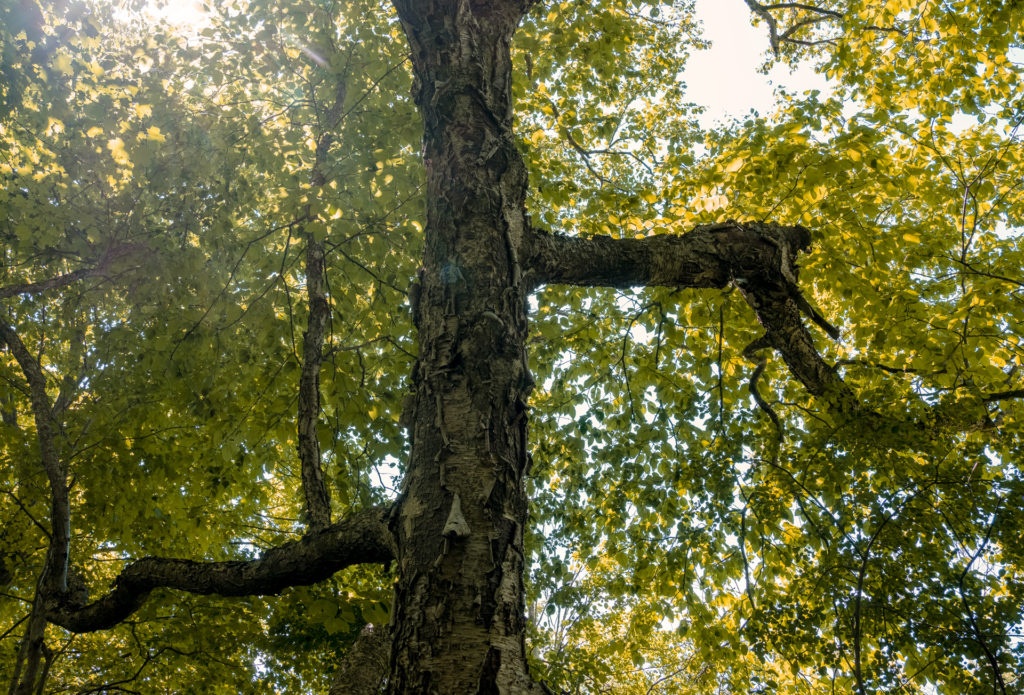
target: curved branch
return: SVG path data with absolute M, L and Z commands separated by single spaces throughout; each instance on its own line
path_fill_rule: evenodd
M 196 594 L 228 596 L 273 595 L 290 586 L 309 585 L 322 581 L 345 567 L 357 564 L 386 564 L 395 557 L 394 543 L 385 521 L 386 510 L 378 507 L 365 510 L 302 538 L 265 551 L 258 560 L 249 561 L 201 562 L 188 560 L 147 557 L 128 564 L 116 579 L 112 590 L 99 600 L 84 606 L 71 605 L 67 599 L 48 608 L 46 617 L 50 622 L 73 632 L 90 632 L 110 628 L 122 621 L 142 606 L 151 591 L 158 588 L 171 588 Z
M 761 353 L 762 348 L 769 347 L 766 338 L 762 337 L 757 339 L 744 348 L 742 353 L 745 358 L 755 363 L 755 369 L 748 382 L 748 390 L 757 404 L 768 416 L 774 425 L 780 440 L 783 435 L 783 429 L 780 419 L 771 406 L 759 392 L 758 383 L 767 365 L 766 357 Z
M 66 590 L 66 580 L 70 543 L 70 507 L 66 471 L 60 459 L 56 442 L 57 428 L 53 418 L 52 405 L 46 390 L 46 379 L 39 361 L 30 351 L 12 327 L 0 318 L 0 340 L 6 343 L 22 371 L 29 385 L 29 393 L 40 451 L 40 462 L 49 482 L 51 502 L 51 532 L 46 560 L 40 585 L 43 592 L 62 592 Z
M 834 18 L 843 18 L 842 13 L 834 11 L 808 4 L 796 2 L 786 2 L 769 5 L 759 5 L 763 10 L 770 11 L 784 9 L 801 9 Z

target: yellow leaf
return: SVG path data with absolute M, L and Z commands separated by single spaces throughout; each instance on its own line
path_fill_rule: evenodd
M 103 129 L 97 126 L 93 126 L 86 131 L 86 136 L 91 138 L 99 136 L 103 134 Z
M 910 243 L 920 243 L 921 239 L 915 234 L 907 233 L 902 236 L 904 240 Z
M 134 108 L 136 115 L 140 118 L 151 116 L 152 112 L 152 107 L 147 104 L 135 104 Z
M 54 57 L 53 64 L 54 69 L 65 75 L 71 75 L 73 72 L 71 56 L 61 54 Z
M 725 171 L 730 173 L 738 171 L 743 165 L 746 159 L 739 157 L 732 161 L 726 166 Z
M 164 135 L 161 132 L 159 128 L 155 126 L 151 126 L 147 131 L 146 136 L 148 139 L 153 140 L 159 142 L 164 142 L 166 139 Z
M 120 137 L 108 140 L 107 147 L 110 151 L 113 158 L 118 164 L 126 165 L 130 163 L 130 160 L 128 155 L 124 148 L 124 142 Z

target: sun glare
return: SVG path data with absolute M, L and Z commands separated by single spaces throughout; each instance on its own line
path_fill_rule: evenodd
M 193 29 L 201 27 L 208 23 L 210 17 L 209 13 L 200 0 L 153 0 L 146 4 L 142 12 L 143 16 L 155 22 L 164 22 L 180 29 Z

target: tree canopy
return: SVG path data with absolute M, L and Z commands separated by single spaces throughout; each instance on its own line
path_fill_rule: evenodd
M 157 21 L 143 2 L 0 0 L 0 673 L 10 674 L 10 693 L 439 692 L 464 681 L 481 693 L 1011 693 L 1024 691 L 1024 345 L 1024 143 L 1024 4 L 1016 0 L 746 2 L 770 49 L 765 62 L 811 63 L 830 79 L 831 93 L 780 94 L 777 111 L 702 129 L 680 78 L 689 55 L 704 48 L 692 1 L 234 0 L 211 4 L 196 27 Z

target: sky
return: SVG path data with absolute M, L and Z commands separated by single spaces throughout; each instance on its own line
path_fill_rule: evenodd
M 793 73 L 787 66 L 776 66 L 766 75 L 759 72 L 769 46 L 767 27 L 752 27 L 750 10 L 743 0 L 696 0 L 697 17 L 703 22 L 705 37 L 712 42 L 711 49 L 690 55 L 684 76 L 690 100 L 708 108 L 707 112 L 699 119 L 702 126 L 708 127 L 721 120 L 746 116 L 752 108 L 763 115 L 772 110 L 775 88 L 780 85 L 798 93 L 810 89 L 826 90 L 825 77 L 815 74 L 808 65 Z M 156 14 L 180 25 L 202 24 L 204 14 L 200 0 L 169 0 Z
M 758 27 L 751 26 L 751 12 L 743 0 L 696 0 L 697 15 L 704 24 L 704 36 L 713 43 L 711 49 L 690 55 L 684 76 L 690 100 L 709 109 L 700 120 L 702 126 L 709 126 L 720 120 L 748 115 L 751 107 L 763 115 L 772 110 L 775 88 L 779 85 L 798 92 L 814 89 L 826 91 L 825 77 L 815 74 L 808 65 L 793 73 L 785 66 L 775 66 L 766 76 L 758 71 L 770 47 L 767 28 L 763 24 Z

